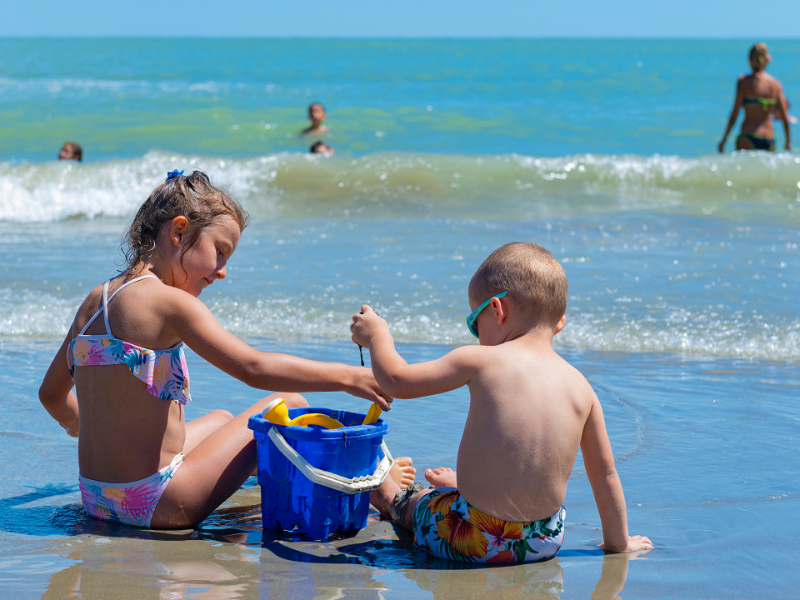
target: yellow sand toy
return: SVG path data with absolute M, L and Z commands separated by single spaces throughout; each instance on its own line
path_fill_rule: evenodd
M 291 420 L 289 417 L 288 409 L 283 398 L 277 398 L 268 404 L 263 413 L 264 418 L 271 423 L 287 426 L 299 426 L 306 427 L 314 425 L 329 429 L 335 429 L 343 427 L 343 424 L 330 416 L 319 413 L 308 413 L 300 415 Z M 382 412 L 378 405 L 374 404 L 369 410 L 363 422 L 364 425 L 373 424 L 378 420 Z
M 263 413 L 264 418 L 272 423 L 288 426 L 298 426 L 307 427 L 311 425 L 315 425 L 329 429 L 335 429 L 343 427 L 343 424 L 330 416 L 319 413 L 309 413 L 300 415 L 293 419 L 289 419 L 288 409 L 283 398 L 277 398 L 268 404 Z
M 382 413 L 380 406 L 374 403 L 370 408 L 363 422 L 363 425 L 367 425 L 376 423 L 380 417 Z

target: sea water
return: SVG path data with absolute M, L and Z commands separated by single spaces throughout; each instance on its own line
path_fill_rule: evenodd
M 800 360 L 799 276 L 800 160 L 795 153 L 714 153 L 730 110 L 736 75 L 745 70 L 748 41 L 581 40 L 5 40 L 0 45 L 0 298 L 0 589 L 5 597 L 135 597 L 460 598 L 502 593 L 509 597 L 609 598 L 620 589 L 622 598 L 791 598 L 800 582 L 797 572 Z M 468 278 L 489 252 L 510 240 L 534 241 L 550 249 L 565 267 L 570 287 L 566 329 L 554 339 L 555 348 L 586 375 L 601 399 L 628 505 L 631 532 L 650 536 L 657 549 L 633 559 L 602 555 L 600 522 L 580 458 L 568 486 L 566 544 L 555 561 L 521 567 L 462 570 L 412 550 L 408 536 L 375 519 L 359 536 L 322 544 L 261 531 L 255 478 L 195 531 L 151 533 L 95 522 L 79 508 L 77 445 L 49 418 L 37 400 L 38 386 L 86 292 L 122 268 L 121 237 L 138 206 L 171 169 L 201 169 L 244 204 L 252 218 L 223 279 L 200 296 L 223 326 L 261 350 L 287 352 L 315 359 L 359 364 L 358 348 L 349 340 L 349 318 L 367 302 L 385 317 L 406 360 L 427 361 L 473 340 L 465 327 Z M 411 455 L 418 467 L 453 466 L 469 400 L 464 388 L 438 397 L 394 402 L 386 439 L 394 455 Z M 188 418 L 219 408 L 242 412 L 261 395 L 189 353 L 194 398 Z M 781 80 L 790 99 L 798 94 L 800 41 L 767 41 L 774 59 L 769 71 Z M 312 138 L 300 138 L 308 103 L 325 103 L 332 158 L 307 154 Z M 312 405 L 366 412 L 365 401 L 338 394 L 309 394 Z M 83 163 L 52 160 L 68 138 L 84 145 Z

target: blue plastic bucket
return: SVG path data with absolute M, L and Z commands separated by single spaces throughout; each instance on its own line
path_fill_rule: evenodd
M 366 526 L 369 504 L 369 490 L 374 489 L 382 482 L 391 464 L 391 458 L 381 441 L 389 428 L 382 418 L 372 425 L 362 425 L 365 414 L 321 408 L 289 408 L 289 417 L 293 418 L 306 413 L 322 413 L 338 419 L 345 427 L 337 429 L 275 425 L 259 414 L 251 416 L 248 425 L 254 432 L 258 457 L 258 477 L 262 500 L 262 520 L 264 529 L 298 530 L 311 538 L 325 540 L 334 532 L 358 531 Z

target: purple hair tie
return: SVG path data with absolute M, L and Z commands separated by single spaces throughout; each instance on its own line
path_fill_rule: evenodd
M 172 180 L 170 179 L 176 178 L 183 175 L 184 171 L 183 170 L 179 171 L 176 169 L 171 172 L 167 174 L 167 181 Z

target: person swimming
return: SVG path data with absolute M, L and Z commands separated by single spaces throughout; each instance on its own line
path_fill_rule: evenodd
M 58 157 L 59 160 L 73 160 L 82 161 L 82 149 L 80 145 L 74 142 L 65 142 L 59 152 Z
M 322 123 L 326 117 L 325 109 L 321 103 L 316 102 L 309 105 L 308 110 L 308 117 L 311 123 L 309 127 L 305 128 L 301 133 L 301 135 L 315 134 L 327 133 L 330 129 Z
M 313 154 L 320 154 L 333 155 L 335 150 L 328 145 L 323 141 L 319 140 L 310 145 L 309 152 Z
M 737 85 L 734 103 L 724 135 L 718 145 L 718 151 L 722 153 L 728 136 L 738 118 L 740 110 L 744 110 L 744 119 L 736 143 L 736 150 L 759 150 L 774 151 L 775 147 L 774 130 L 772 122 L 774 117 L 782 122 L 785 134 L 785 150 L 791 150 L 788 105 L 779 81 L 765 72 L 766 66 L 772 60 L 764 43 L 754 44 L 750 51 L 749 60 L 752 71 L 751 75 L 740 75 Z

